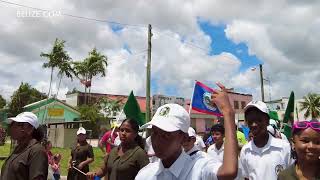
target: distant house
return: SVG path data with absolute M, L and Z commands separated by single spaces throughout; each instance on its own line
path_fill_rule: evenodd
M 49 124 L 56 123 L 69 122 L 78 121 L 80 117 L 80 112 L 78 112 L 75 108 L 60 100 L 55 98 L 48 98 L 50 99 L 46 99 L 38 101 L 28 105 L 24 106 L 24 111 L 27 111 L 32 112 L 37 115 L 38 119 L 41 124 Z
M 49 98 L 29 104 L 24 107 L 24 111 L 32 112 L 37 115 L 40 124 L 46 125 L 47 129 L 47 137 L 52 143 L 53 147 L 60 147 L 64 148 L 67 147 L 71 147 L 75 143 L 76 137 L 76 132 L 79 126 L 88 121 L 80 121 L 80 114 L 75 107 L 71 106 L 68 104 L 58 99 L 54 98 Z

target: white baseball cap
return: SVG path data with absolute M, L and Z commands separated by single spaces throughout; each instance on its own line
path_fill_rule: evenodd
M 80 127 L 77 132 L 77 135 L 82 134 L 86 134 L 86 132 L 85 128 L 81 127 Z
M 167 132 L 172 132 L 180 130 L 188 134 L 188 130 L 190 126 L 190 117 L 187 111 L 181 106 L 177 104 L 166 104 L 158 108 L 151 121 L 141 126 L 141 129 L 148 128 L 152 128 L 150 127 L 155 126 Z
M 15 117 L 8 118 L 8 122 L 10 125 L 13 121 L 18 122 L 26 122 L 33 126 L 36 130 L 39 126 L 39 124 L 37 116 L 34 113 L 30 112 L 23 112 L 19 114 Z
M 196 137 L 196 133 L 194 129 L 191 127 L 189 127 L 188 132 L 189 137 Z
M 249 102 L 245 107 L 244 110 L 245 112 L 252 107 L 254 107 L 258 109 L 264 113 L 266 113 L 269 117 L 269 110 L 267 106 L 264 102 L 260 101 L 253 101 Z

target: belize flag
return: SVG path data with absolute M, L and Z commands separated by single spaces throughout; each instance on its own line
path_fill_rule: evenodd
M 217 116 L 222 116 L 222 114 L 219 110 L 217 106 L 211 101 L 211 95 L 215 90 L 198 81 L 196 81 L 194 88 L 193 96 L 192 99 L 192 103 L 191 105 L 192 109 L 197 111 L 200 112 Z

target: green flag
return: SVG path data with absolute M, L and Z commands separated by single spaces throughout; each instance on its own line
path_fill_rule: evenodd
M 278 115 L 276 111 L 269 111 L 269 115 L 270 119 L 271 119 L 279 121 Z
M 291 137 L 292 126 L 294 121 L 294 92 L 292 91 L 290 95 L 289 99 L 285 113 L 283 121 L 284 125 L 284 133 L 289 140 Z
M 129 96 L 125 105 L 124 106 L 123 110 L 127 118 L 133 119 L 137 121 L 140 126 L 144 124 L 144 118 L 141 112 L 140 107 L 133 93 L 133 91 L 132 90 Z

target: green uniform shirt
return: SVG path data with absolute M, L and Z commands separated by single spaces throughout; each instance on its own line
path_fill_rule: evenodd
M 128 150 L 121 156 L 118 155 L 118 147 L 113 148 L 110 153 L 108 157 L 106 158 L 105 165 L 107 168 L 108 180 L 134 180 L 136 176 L 140 169 L 147 165 L 149 162 L 149 160 L 146 153 L 140 146 L 137 145 Z
M 86 158 L 94 158 L 94 155 L 92 146 L 89 144 L 87 143 L 83 145 L 77 145 L 76 147 L 72 148 L 71 153 L 72 161 L 75 161 L 74 165 L 77 167 L 80 163 L 86 160 L 88 159 Z M 84 180 L 88 179 L 84 175 L 73 169 L 72 169 L 68 172 L 68 176 L 67 179 L 77 180 L 84 179 Z M 85 173 L 89 172 L 89 165 L 85 165 L 81 170 L 82 171 Z
M 292 165 L 288 168 L 280 172 L 278 176 L 278 180 L 299 180 L 299 179 L 296 173 L 295 168 L 295 164 Z M 320 177 L 317 177 L 313 180 L 320 180 Z
M 2 167 L 1 174 L 1 180 L 32 180 L 37 177 L 41 176 L 47 179 L 48 171 L 48 158 L 44 148 L 36 139 L 32 139 L 27 146 L 17 146 L 11 155 L 6 160 Z

